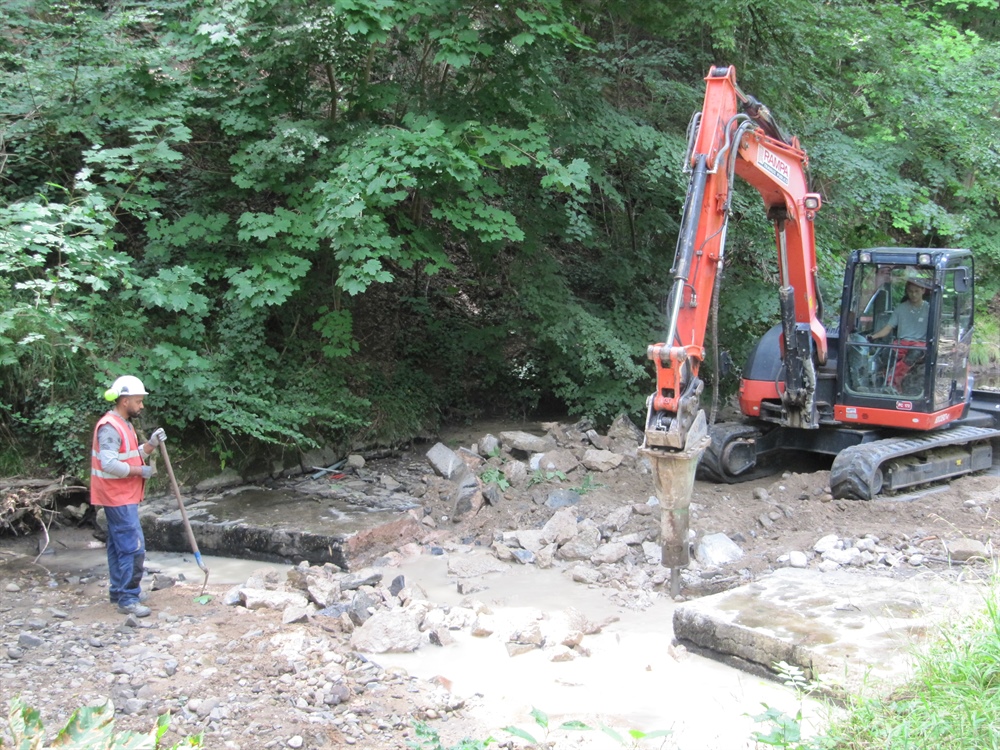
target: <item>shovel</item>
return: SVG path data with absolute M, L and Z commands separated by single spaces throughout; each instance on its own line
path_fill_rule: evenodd
M 197 564 L 205 575 L 201 595 L 204 595 L 208 580 L 209 571 L 202 560 L 200 552 L 190 524 L 182 498 L 169 458 L 165 442 L 160 442 L 159 446 L 169 479 L 179 507 L 189 542 Z

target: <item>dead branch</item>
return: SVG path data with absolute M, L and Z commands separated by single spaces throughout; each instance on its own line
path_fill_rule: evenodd
M 47 532 L 46 513 L 53 514 L 59 498 L 78 491 L 86 491 L 85 487 L 67 483 L 67 477 L 63 476 L 56 479 L 0 478 L 0 535 L 11 533 L 15 535 L 37 532 L 40 527 Z

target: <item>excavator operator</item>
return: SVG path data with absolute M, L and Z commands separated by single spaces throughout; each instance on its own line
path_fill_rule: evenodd
M 933 287 L 931 281 L 915 271 L 911 271 L 906 278 L 905 293 L 904 300 L 892 311 L 889 319 L 885 326 L 868 337 L 871 342 L 887 337 L 896 329 L 895 342 L 896 346 L 894 367 L 891 380 L 892 386 L 898 391 L 906 375 L 923 357 L 926 346 L 929 313 L 929 303 L 924 299 L 925 293 Z

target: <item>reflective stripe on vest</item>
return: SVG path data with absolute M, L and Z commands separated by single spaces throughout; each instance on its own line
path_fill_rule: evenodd
M 91 505 L 117 506 L 141 502 L 144 483 L 142 476 L 114 477 L 101 468 L 100 451 L 97 433 L 103 425 L 110 424 L 117 430 L 121 439 L 121 449 L 118 455 L 118 459 L 130 466 L 143 466 L 144 462 L 139 447 L 136 435 L 130 424 L 114 412 L 108 412 L 98 422 L 94 430 L 92 442 L 91 473 Z

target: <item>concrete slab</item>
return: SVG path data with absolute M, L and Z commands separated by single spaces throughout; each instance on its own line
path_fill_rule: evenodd
M 677 639 L 758 672 L 764 669 L 773 672 L 773 665 L 782 661 L 802 668 L 810 679 L 825 679 L 851 692 L 899 683 L 911 672 L 913 651 L 932 635 L 977 611 L 982 611 L 990 589 L 985 583 L 959 580 L 957 573 L 922 573 L 903 579 L 855 571 L 830 572 L 785 568 L 745 586 L 678 605 L 672 620 Z
M 330 495 L 298 493 L 246 488 L 209 499 L 185 497 L 185 507 L 200 553 L 270 562 L 296 564 L 304 560 L 314 564 L 332 563 L 347 571 L 370 564 L 374 558 L 425 536 L 428 530 L 405 511 L 415 504 L 408 496 L 371 498 L 367 507 Z M 174 496 L 148 497 L 141 507 L 141 518 L 147 549 L 169 552 L 190 552 L 190 544 Z

